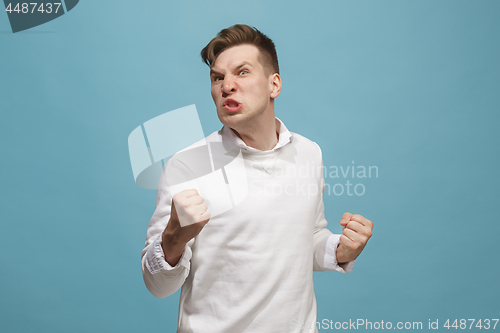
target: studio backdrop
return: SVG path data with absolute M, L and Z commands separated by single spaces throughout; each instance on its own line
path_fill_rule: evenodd
M 455 331 L 499 331 L 499 240 L 500 98 L 500 2 L 494 0 L 220 1 L 92 1 L 26 2 L 4 0 L 5 11 L 0 12 L 0 117 L 1 176 L 0 213 L 0 332 L 176 332 L 179 292 L 165 299 L 155 299 L 144 286 L 140 263 L 148 223 L 155 206 L 156 190 L 137 186 L 129 149 L 129 135 L 137 128 L 146 130 L 146 122 L 171 111 L 192 105 L 196 106 L 201 137 L 221 128 L 210 93 L 209 68 L 201 61 L 200 51 L 221 29 L 239 23 L 256 26 L 276 43 L 283 86 L 276 103 L 276 114 L 290 130 L 317 142 L 322 149 L 325 172 L 325 213 L 330 231 L 341 234 L 340 218 L 344 212 L 358 213 L 374 221 L 373 236 L 350 273 L 314 272 L 320 331 L 346 330 L 354 321 L 358 330 L 393 329 Z

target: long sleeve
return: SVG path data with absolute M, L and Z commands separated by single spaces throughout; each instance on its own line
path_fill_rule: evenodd
M 186 246 L 185 250 L 178 263 L 173 268 L 166 262 L 161 245 L 162 240 L 161 235 L 167 224 L 170 218 L 172 199 L 172 194 L 169 189 L 167 176 L 175 175 L 176 179 L 182 179 L 178 175 L 184 173 L 185 179 L 190 177 L 183 164 L 172 158 L 164 168 L 161 175 L 157 191 L 156 206 L 148 227 L 145 247 L 142 252 L 141 258 L 143 277 L 146 287 L 155 297 L 162 298 L 166 297 L 176 292 L 183 284 L 189 273 L 190 267 L 190 260 L 192 255 L 191 246 L 194 240 L 191 240 Z
M 313 263 L 313 270 L 318 271 L 333 270 L 344 273 L 347 272 L 352 272 L 355 261 L 339 264 L 336 257 L 336 251 L 339 243 L 340 235 L 334 234 L 326 228 L 327 224 L 324 214 L 324 206 L 323 197 L 325 189 L 325 183 L 323 173 L 323 166 L 320 147 L 316 144 L 320 153 L 320 185 L 321 191 L 318 199 L 318 203 L 315 223 L 315 227 L 313 243 L 314 258 Z

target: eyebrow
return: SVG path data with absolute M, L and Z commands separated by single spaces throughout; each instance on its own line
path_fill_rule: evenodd
M 247 61 L 243 61 L 243 62 L 239 64 L 239 65 L 235 67 L 235 70 L 237 70 L 247 65 L 251 67 L 253 67 L 251 63 Z M 210 69 L 210 76 L 217 75 L 222 75 L 222 73 L 216 70 L 212 69 Z

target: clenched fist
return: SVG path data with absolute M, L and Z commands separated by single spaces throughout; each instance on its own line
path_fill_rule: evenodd
M 188 189 L 190 190 L 185 190 L 173 196 L 173 202 L 171 214 L 171 218 L 179 221 L 181 227 L 183 227 L 200 222 L 208 222 L 211 216 L 207 210 L 207 206 L 203 203 L 204 199 L 199 195 L 197 189 Z
M 184 252 L 185 246 L 191 239 L 198 235 L 209 220 L 211 216 L 207 210 L 207 206 L 203 203 L 204 199 L 201 197 L 196 189 L 191 189 L 180 192 L 172 197 L 171 215 L 170 219 L 162 234 L 162 246 L 166 261 L 172 266 L 175 266 Z
M 336 254 L 338 263 L 343 263 L 351 261 L 357 258 L 364 248 L 369 238 L 372 236 L 373 222 L 358 214 L 354 215 L 346 212 L 343 215 L 340 223 L 343 227 L 343 232 L 340 238 Z

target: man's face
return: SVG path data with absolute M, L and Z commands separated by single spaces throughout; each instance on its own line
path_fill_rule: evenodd
M 276 84 L 276 75 L 280 79 L 278 74 L 267 75 L 261 60 L 260 50 L 256 46 L 248 44 L 245 44 L 231 47 L 220 53 L 211 69 L 211 94 L 217 109 L 217 113 L 220 120 L 224 125 L 237 130 L 241 128 L 247 127 L 249 123 L 254 122 L 261 116 L 265 114 L 273 111 L 272 100 L 279 95 L 279 88 Z

